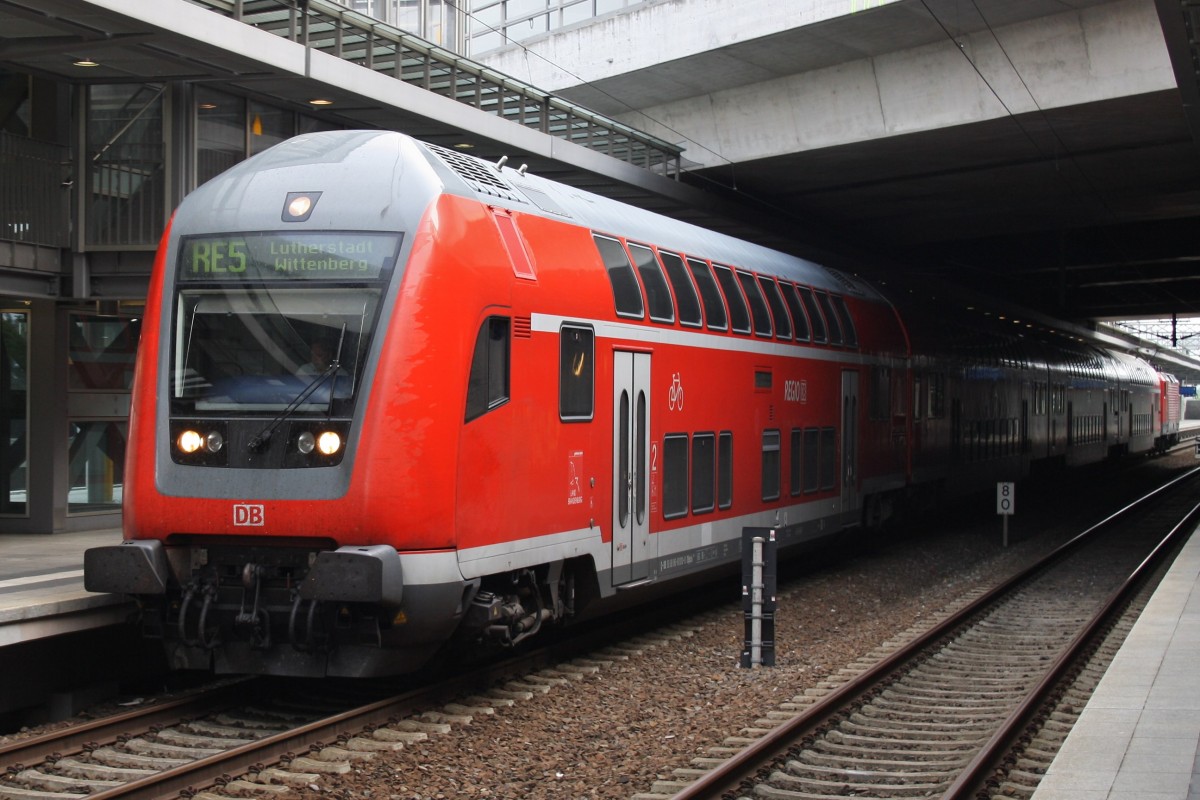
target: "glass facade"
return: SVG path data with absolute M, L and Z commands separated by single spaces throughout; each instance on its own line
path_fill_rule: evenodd
M 119 511 L 123 486 L 123 469 L 128 430 L 126 415 L 141 321 L 132 318 L 71 314 L 69 321 L 68 387 L 70 415 L 68 421 L 68 514 Z
M 334 0 L 346 7 L 387 23 L 435 44 L 465 55 L 465 27 L 462 15 L 455 0 Z
M 194 95 L 195 127 L 194 186 L 199 186 L 243 160 L 295 135 L 334 128 L 323 120 L 221 92 L 204 87 L 196 87 Z
M 89 86 L 86 131 L 87 151 L 83 160 L 88 171 L 85 219 L 86 245 L 93 247 L 155 246 L 162 233 L 166 214 L 165 179 L 164 110 L 165 84 L 120 84 Z
M 127 421 L 80 420 L 70 422 L 68 437 L 69 473 L 68 514 L 119 511 L 122 499 L 124 459 L 128 433 Z
M 472 0 L 467 23 L 468 31 L 465 55 L 475 55 L 513 43 L 520 42 L 557 29 L 641 4 L 646 0 Z
M 28 509 L 28 449 L 27 424 L 29 411 L 27 378 L 29 363 L 29 313 L 25 311 L 2 310 L 0 314 L 0 516 L 26 516 Z

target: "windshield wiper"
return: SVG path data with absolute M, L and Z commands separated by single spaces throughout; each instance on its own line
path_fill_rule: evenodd
M 323 382 L 337 374 L 341 367 L 340 360 L 347 325 L 343 324 L 340 333 L 337 349 L 329 365 L 301 390 L 297 395 L 272 422 L 249 441 L 247 448 L 253 452 L 261 451 L 281 424 L 293 414 L 320 386 Z M 329 397 L 326 415 L 331 417 L 337 380 L 330 381 Z

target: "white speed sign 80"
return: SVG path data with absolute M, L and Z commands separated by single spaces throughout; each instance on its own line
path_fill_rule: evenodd
M 1010 515 L 1014 514 L 1015 508 L 1015 483 L 1011 482 L 999 482 L 997 485 L 997 514 L 1004 515 Z

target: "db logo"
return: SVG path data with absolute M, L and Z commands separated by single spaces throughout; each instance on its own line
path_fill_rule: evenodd
M 265 518 L 264 506 L 260 504 L 236 504 L 232 506 L 233 512 L 233 524 L 236 526 L 264 526 Z

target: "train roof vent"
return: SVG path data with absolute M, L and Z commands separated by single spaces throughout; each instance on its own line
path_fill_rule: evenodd
M 431 144 L 425 145 L 477 192 L 518 202 L 527 202 L 488 163 L 476 158 L 462 154 L 450 149 Z
M 536 205 L 544 211 L 557 215 L 570 218 L 571 214 L 561 206 L 547 193 L 523 184 L 513 184 L 518 188 Z
M 862 284 L 850 276 L 836 269 L 826 267 L 826 269 L 837 282 L 842 285 L 845 291 L 850 294 L 861 295 L 865 294 Z

